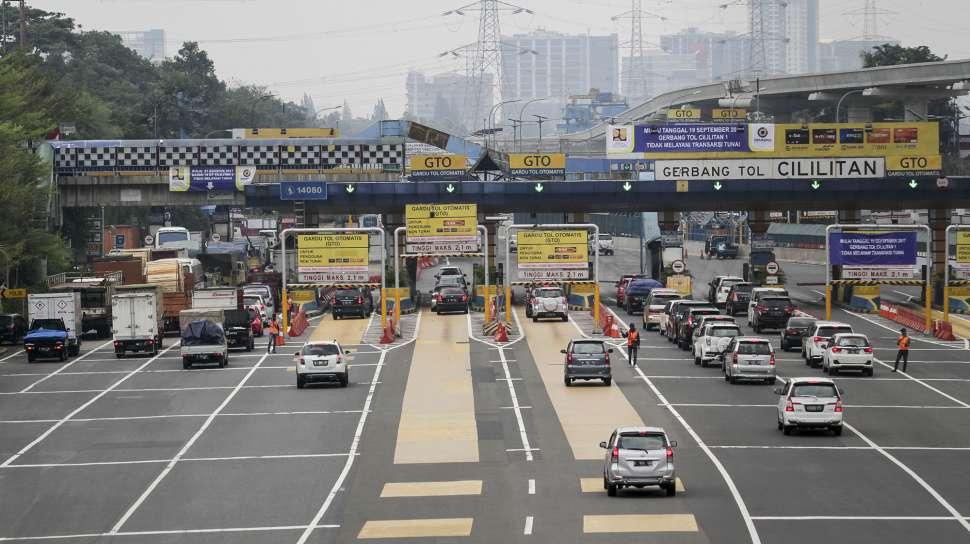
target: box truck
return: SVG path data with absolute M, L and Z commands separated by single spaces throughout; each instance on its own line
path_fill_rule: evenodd
M 68 292 L 29 294 L 27 303 L 29 312 L 30 330 L 35 330 L 41 328 L 49 328 L 44 324 L 46 320 L 62 320 L 67 334 L 67 356 L 77 356 L 81 347 L 82 322 L 81 297 L 79 292 Z
M 120 286 L 112 298 L 112 325 L 113 343 L 116 357 L 122 358 L 129 352 L 138 352 L 156 355 L 162 347 L 163 327 L 163 294 L 160 286 L 151 284 Z

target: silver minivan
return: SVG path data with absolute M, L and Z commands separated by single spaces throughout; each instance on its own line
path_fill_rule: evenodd
M 600 442 L 600 447 L 607 450 L 605 455 L 603 472 L 604 486 L 609 496 L 616 496 L 619 490 L 626 487 L 658 486 L 666 491 L 667 496 L 674 496 L 676 492 L 676 478 L 673 460 L 673 450 L 677 445 L 676 441 L 670 441 L 663 428 L 655 427 L 620 427 L 613 432 L 608 442 Z
M 720 357 L 723 364 L 724 376 L 725 380 L 733 384 L 745 379 L 760 381 L 769 384 L 774 384 L 776 376 L 775 359 L 774 352 L 769 340 L 757 337 L 737 337 L 732 339 Z

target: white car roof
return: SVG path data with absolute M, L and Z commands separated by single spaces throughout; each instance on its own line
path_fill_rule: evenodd
M 306 341 L 305 346 L 328 345 L 334 345 L 339 346 L 339 342 L 336 339 L 332 340 L 322 340 Z
M 735 340 L 739 343 L 743 342 L 760 343 L 766 343 L 770 345 L 770 340 L 766 338 L 749 336 L 743 336 L 741 337 L 736 337 Z
M 868 340 L 868 338 L 865 334 L 852 332 L 854 333 L 838 333 L 833 336 L 834 339 L 841 338 L 849 338 L 853 337 L 862 338 Z
M 650 433 L 667 434 L 665 430 L 662 427 L 646 426 L 639 427 L 635 426 L 624 426 L 616 428 L 614 432 L 618 434 L 627 433 L 637 433 L 641 432 Z
M 828 321 L 816 321 L 814 324 L 815 327 L 850 327 L 852 326 L 844 322 Z
M 791 377 L 781 378 L 784 382 L 791 383 L 807 383 L 830 384 L 835 385 L 834 380 L 826 377 L 807 376 L 805 377 Z
M 742 277 L 736 276 L 719 276 L 719 281 L 731 280 L 744 281 Z

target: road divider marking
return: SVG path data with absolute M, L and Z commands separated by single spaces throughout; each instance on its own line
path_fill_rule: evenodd
M 424 538 L 457 537 L 470 536 L 473 524 L 473 518 L 435 518 L 433 519 L 413 519 L 379 520 L 365 522 L 357 536 L 358 539 Z
M 693 514 L 623 514 L 619 515 L 583 515 L 583 532 L 587 534 L 602 533 L 649 533 L 672 532 L 698 532 L 698 527 Z
M 103 348 L 113 344 L 111 340 L 91 350 L 74 358 L 75 359 L 27 386 L 19 392 L 24 393 L 31 391 L 34 387 L 55 376 Z
M 381 498 L 422 497 L 451 496 L 481 495 L 483 484 L 482 480 L 463 480 L 461 481 L 401 482 L 395 482 L 385 483 L 380 495 Z
M 532 516 L 527 516 L 525 520 L 525 524 L 523 532 L 524 535 L 532 535 L 533 531 L 534 517 Z

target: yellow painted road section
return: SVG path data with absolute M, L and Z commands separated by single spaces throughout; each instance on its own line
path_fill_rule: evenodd
M 467 480 L 462 481 L 414 482 L 391 482 L 384 485 L 380 497 L 385 498 L 410 497 L 453 496 L 481 495 L 483 483 L 481 480 Z
M 571 388 L 564 385 L 564 356 L 560 353 L 572 338 L 583 338 L 572 323 L 552 322 L 542 322 L 534 323 L 520 314 L 520 319 L 525 337 L 549 396 L 574 455 L 577 460 L 602 460 L 604 450 L 598 447 L 599 442 L 607 440 L 616 428 L 622 426 L 644 426 L 640 417 L 617 386 L 601 386 L 599 381 L 575 382 Z M 614 369 L 625 361 L 617 352 L 611 357 Z
M 581 478 L 580 481 L 581 492 L 586 493 L 605 493 L 606 491 L 603 485 L 603 477 L 591 477 L 589 478 Z M 680 478 L 675 478 L 675 485 L 677 493 L 684 493 L 686 490 Z
M 661 532 L 697 532 L 698 528 L 694 516 L 690 514 L 672 514 L 634 515 L 584 515 L 583 520 L 583 533 L 637 533 L 648 532 L 652 533 Z
M 451 537 L 469 536 L 472 530 L 473 518 L 439 518 L 437 519 L 412 519 L 367 521 L 362 528 L 358 535 L 358 539 L 420 538 Z
M 321 318 L 319 323 L 309 336 L 309 341 L 327 341 L 335 339 L 342 345 L 355 345 L 361 343 L 370 320 L 368 319 L 352 318 L 337 320 L 333 319 L 332 315 L 328 314 Z
M 472 380 L 470 369 L 468 326 L 467 316 L 461 315 L 440 316 L 426 311 L 421 317 L 421 332 L 416 341 L 403 401 L 394 457 L 396 464 L 479 462 L 479 455 Z

